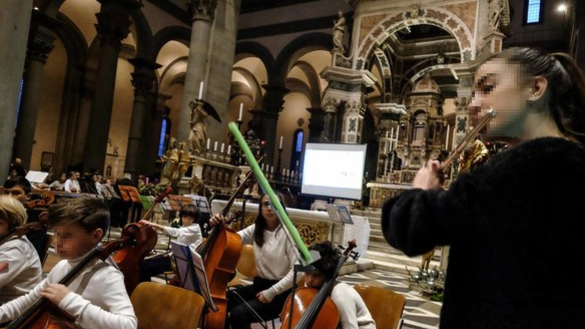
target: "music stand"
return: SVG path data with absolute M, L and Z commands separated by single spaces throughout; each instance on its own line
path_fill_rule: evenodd
M 179 277 L 180 286 L 185 289 L 193 291 L 201 295 L 205 300 L 209 308 L 213 311 L 217 311 L 218 309 L 214 303 L 210 293 L 209 283 L 208 283 L 204 265 L 200 255 L 196 253 L 192 253 L 190 248 L 186 245 L 175 241 L 171 241 L 171 247 L 177 270 L 177 274 Z
M 193 204 L 193 200 L 189 197 L 178 195 L 168 195 L 167 199 L 169 204 L 170 208 L 169 210 L 176 211 L 180 211 L 183 206 L 189 204 Z
M 136 222 L 139 219 L 142 208 L 139 208 L 138 205 L 143 206 L 140 198 L 140 194 L 136 187 L 127 185 L 118 185 L 122 199 L 126 202 L 132 202 L 132 222 Z

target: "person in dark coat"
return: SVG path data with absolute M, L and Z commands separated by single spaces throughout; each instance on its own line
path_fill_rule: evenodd
M 565 54 L 549 54 L 533 48 L 509 48 L 495 55 L 480 66 L 476 74 L 470 111 L 494 109 L 497 115 L 489 123 L 487 134 L 489 140 L 509 141 L 511 147 L 493 157 L 486 163 L 458 176 L 445 191 L 440 186 L 439 161 L 431 160 L 414 176 L 413 188 L 385 202 L 382 211 L 382 230 L 388 242 L 409 256 L 420 255 L 438 245 L 451 245 L 440 322 L 440 329 L 459 328 L 501 329 L 514 328 L 583 328 L 585 321 L 585 286 L 576 283 L 575 273 L 568 265 L 582 258 L 585 227 L 585 146 L 585 80 L 572 58 Z

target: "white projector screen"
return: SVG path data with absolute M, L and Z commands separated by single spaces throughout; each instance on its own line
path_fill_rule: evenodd
M 359 200 L 362 196 L 362 188 L 367 144 L 341 144 L 319 143 L 307 143 L 306 145 L 302 170 L 302 180 L 301 193 L 304 194 L 337 198 Z

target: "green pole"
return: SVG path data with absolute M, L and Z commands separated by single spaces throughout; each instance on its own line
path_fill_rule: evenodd
M 259 183 L 269 198 L 280 219 L 290 234 L 303 258 L 304 265 L 312 263 L 313 259 L 308 249 L 302 240 L 298 232 L 291 221 L 262 171 L 250 149 L 236 124 L 234 122 L 230 122 L 228 126 L 246 157 L 246 159 L 257 179 Z

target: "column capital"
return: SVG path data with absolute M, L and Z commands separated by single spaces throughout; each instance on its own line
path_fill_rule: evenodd
M 48 32 L 48 33 L 41 29 L 37 29 L 34 33 L 29 39 L 27 51 L 27 59 L 39 61 L 45 63 L 49 53 L 53 50 L 54 46 L 53 42 L 56 38 L 52 33 Z
M 134 87 L 134 95 L 140 95 L 145 96 L 149 93 L 152 93 L 156 91 L 156 76 L 154 70 L 162 67 L 161 65 L 148 59 L 140 57 L 136 57 L 128 60 L 135 68 L 134 72 L 131 73 L 132 78 L 131 82 Z
M 338 111 L 338 107 L 340 104 L 340 99 L 335 98 L 331 97 L 325 97 L 323 100 L 321 105 L 323 109 L 326 113 L 335 113 Z
M 100 37 L 102 45 L 112 45 L 118 48 L 121 44 L 121 41 L 127 37 L 130 31 L 129 28 L 131 24 L 130 11 L 138 9 L 143 5 L 135 0 L 98 0 L 101 4 L 100 12 L 95 14 L 98 22 L 95 26 L 98 34 Z
M 187 5 L 189 14 L 191 15 L 193 21 L 198 20 L 208 21 L 210 24 L 214 20 L 215 16 L 215 11 L 217 6 L 218 0 L 190 0 Z

